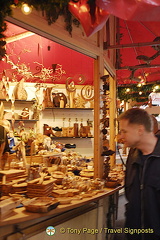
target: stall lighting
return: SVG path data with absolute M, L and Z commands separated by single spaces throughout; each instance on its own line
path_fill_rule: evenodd
M 130 88 L 128 88 L 127 87 L 126 92 L 130 92 Z
M 139 95 L 142 95 L 142 91 L 141 92 L 140 90 Z
M 145 73 L 145 77 L 149 76 L 149 73 Z
M 157 85 L 153 88 L 156 90 L 159 89 L 159 85 Z
M 25 3 L 23 4 L 22 5 L 21 9 L 23 13 L 23 14 L 28 15 L 32 12 L 32 7 Z

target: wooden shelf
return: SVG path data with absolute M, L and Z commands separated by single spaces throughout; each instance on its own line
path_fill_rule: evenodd
M 43 110 L 52 110 L 50 109 L 57 110 L 93 110 L 93 108 L 65 108 L 51 107 L 47 107 Z
M 60 139 L 58 138 L 65 139 L 91 139 L 95 137 L 51 137 L 52 141 L 54 139 Z
M 28 119 L 16 119 L 15 122 L 23 121 L 26 122 L 36 122 L 40 120 Z M 10 121 L 11 121 L 11 119 L 7 119 Z
M 33 103 L 37 101 L 35 100 L 20 100 L 16 99 L 14 103 L 20 103 L 24 104 L 29 103 Z M 0 99 L 0 101 L 8 103 L 11 103 L 11 99 L 10 98 L 7 102 L 6 99 Z

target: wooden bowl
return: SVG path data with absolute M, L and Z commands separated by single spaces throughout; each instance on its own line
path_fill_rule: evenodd
M 110 188 L 114 188 L 118 186 L 119 184 L 120 186 L 119 181 L 107 181 L 105 185 L 106 187 Z

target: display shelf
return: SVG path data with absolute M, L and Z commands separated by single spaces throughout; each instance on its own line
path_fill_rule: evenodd
M 19 100 L 17 99 L 13 102 L 16 103 L 20 103 L 24 104 L 29 103 L 33 103 L 37 101 L 35 100 Z M 8 101 L 5 99 L 0 99 L 0 101 L 7 103 L 11 103 L 11 99 L 8 100 Z
M 42 110 L 42 114 L 40 116 L 40 123 L 39 128 L 44 134 L 44 123 L 54 130 L 55 127 L 64 128 L 64 135 L 62 131 L 62 133 L 57 133 L 50 135 L 52 136 L 51 138 L 53 142 L 62 142 L 63 144 L 67 144 L 73 141 L 76 145 L 76 151 L 80 153 L 82 156 L 86 156 L 88 157 L 93 156 L 94 142 L 94 121 L 94 108 L 90 108 L 90 106 L 85 106 L 85 108 L 78 108 L 72 107 L 74 108 L 64 107 L 66 108 L 54 107 L 48 106 Z M 71 131 L 74 134 L 70 134 Z M 84 137 L 79 137 L 81 136 L 86 136 Z M 87 126 L 89 127 L 91 128 L 87 128 Z M 73 124 L 78 124 L 76 125 Z M 75 130 L 74 128 L 75 125 Z M 78 130 L 78 135 L 77 133 Z
M 43 110 L 52 110 L 50 109 L 57 110 L 93 110 L 93 108 L 65 108 L 51 107 L 47 107 Z
M 54 139 L 61 139 L 59 138 L 64 139 L 76 139 L 74 138 L 79 139 L 91 139 L 95 137 L 51 137 L 52 141 Z
M 38 122 L 40 120 L 30 119 L 16 119 L 15 122 L 17 122 L 22 121 L 27 123 L 28 122 Z M 12 119 L 7 119 L 8 121 L 12 121 Z

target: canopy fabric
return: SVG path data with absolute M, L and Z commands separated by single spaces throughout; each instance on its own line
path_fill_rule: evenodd
M 152 22 L 128 21 L 119 19 L 119 23 L 117 27 L 119 28 L 119 40 L 118 44 L 123 45 L 127 44 L 131 44 L 131 47 L 127 48 L 123 48 L 123 47 L 118 50 L 119 52 L 117 61 L 117 65 L 119 65 L 119 70 L 117 70 L 117 78 L 118 84 L 126 84 L 135 83 L 134 79 L 130 79 L 132 73 L 131 69 L 137 68 L 134 73 L 135 78 L 139 77 L 139 80 L 143 80 L 146 82 L 154 82 L 160 80 L 160 56 L 156 53 L 159 53 L 160 48 L 156 48 L 156 50 L 154 46 L 143 46 L 143 42 L 144 43 L 149 42 L 153 42 L 154 39 L 160 36 L 159 22 Z M 142 46 L 132 47 L 133 43 L 140 43 Z M 150 61 L 148 63 L 146 59 L 150 59 Z M 134 67 L 130 69 L 129 67 Z M 141 57 L 138 56 L 145 56 Z
M 96 0 L 96 5 L 104 10 L 108 11 L 111 14 L 118 17 L 119 18 L 121 18 L 125 20 L 146 21 L 160 21 L 160 13 L 159 15 L 160 9 L 160 1 L 158 0 Z

